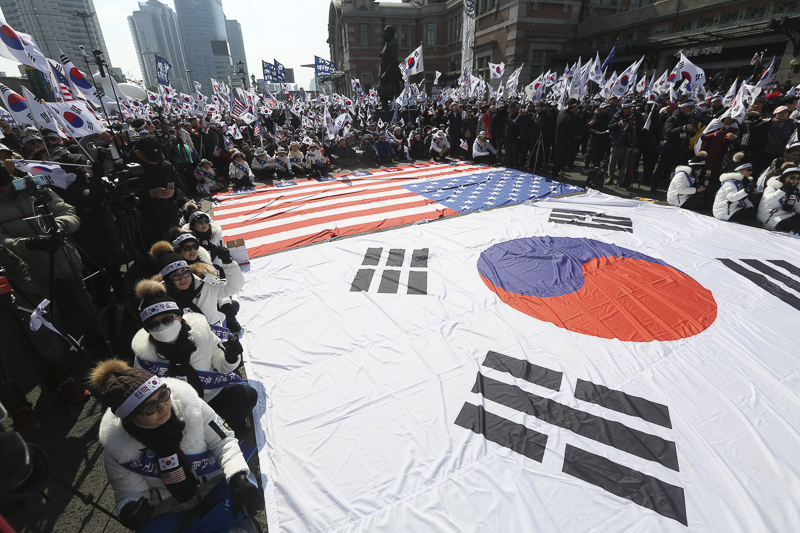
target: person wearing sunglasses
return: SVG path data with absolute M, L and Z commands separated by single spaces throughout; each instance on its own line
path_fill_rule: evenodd
M 199 209 L 197 205 L 193 203 L 187 203 L 184 207 L 184 211 L 183 215 L 186 223 L 182 227 L 183 230 L 194 234 L 198 239 L 199 244 L 205 248 L 214 258 L 214 252 L 215 248 L 223 245 L 222 236 L 222 230 L 220 225 L 212 221 L 208 214 Z
M 250 516 L 263 507 L 262 495 L 256 485 L 248 479 L 250 471 L 234 434 L 225 422 L 200 398 L 192 387 L 179 379 L 157 376 L 147 370 L 133 368 L 119 359 L 111 359 L 98 364 L 91 373 L 92 386 L 107 409 L 100 424 L 99 439 L 103 449 L 106 474 L 114 492 L 116 512 L 123 526 L 141 532 L 177 532 L 183 530 L 214 532 L 227 532 L 244 519 L 243 512 Z
M 143 280 L 136 285 L 136 295 L 141 301 L 139 309 L 143 327 L 134 337 L 131 345 L 135 356 L 134 366 L 156 373 L 178 378 L 186 382 L 222 417 L 236 430 L 243 424 L 257 402 L 257 392 L 234 373 L 241 363 L 242 347 L 237 337 L 231 336 L 223 342 L 212 331 L 204 315 L 191 312 L 185 312 L 167 292 L 164 285 L 153 280 Z
M 175 253 L 173 244 L 166 241 L 159 241 L 152 246 L 150 252 L 156 267 L 160 274 L 155 279 L 162 281 L 169 295 L 177 301 L 181 309 L 203 314 L 211 325 L 222 326 L 227 325 L 227 317 L 218 307 L 219 301 L 233 296 L 243 287 L 244 279 L 241 270 L 226 248 L 218 252 L 224 279 L 218 276 L 214 265 L 198 261 L 190 265 L 181 255 Z
M 186 262 L 190 267 L 197 263 L 203 263 L 207 265 L 212 265 L 216 270 L 216 275 L 221 279 L 226 279 L 225 271 L 221 262 L 214 263 L 210 255 L 206 249 L 199 245 L 197 237 L 192 233 L 186 232 L 180 228 L 174 227 L 170 232 L 173 248 Z M 217 307 L 225 316 L 225 322 L 226 326 L 232 333 L 237 334 L 241 331 L 241 326 L 237 321 L 236 316 L 240 308 L 239 303 L 230 297 L 222 298 L 217 301 Z

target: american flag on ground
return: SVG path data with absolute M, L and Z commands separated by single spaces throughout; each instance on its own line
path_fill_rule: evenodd
M 221 225 L 226 240 L 245 238 L 250 258 L 336 237 L 359 233 L 484 209 L 581 190 L 579 188 L 518 171 L 494 168 L 468 162 L 450 163 L 426 163 L 290 182 L 260 187 L 246 194 L 221 194 L 215 196 L 214 220 Z

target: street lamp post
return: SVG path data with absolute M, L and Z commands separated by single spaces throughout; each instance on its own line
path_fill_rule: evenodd
M 95 12 L 80 11 L 76 11 L 71 13 L 74 16 L 82 19 L 88 39 L 89 39 L 90 49 L 94 50 L 94 44 L 92 40 L 91 33 L 89 30 L 87 20 L 95 15 Z
M 190 69 L 185 69 L 187 79 L 188 91 L 190 91 L 194 90 L 193 81 L 191 77 L 191 74 L 192 70 Z

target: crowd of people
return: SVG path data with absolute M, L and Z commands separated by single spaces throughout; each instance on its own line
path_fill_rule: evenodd
M 261 503 L 235 439 L 258 400 L 255 391 L 238 374 L 242 352 L 236 295 L 243 287 L 242 271 L 223 242 L 221 228 L 197 201 L 216 191 L 248 189 L 255 184 L 322 177 L 336 171 L 425 160 L 464 160 L 561 177 L 582 158 L 588 184 L 647 185 L 654 192 L 665 190 L 669 205 L 696 211 L 708 211 L 720 220 L 758 224 L 778 230 L 800 231 L 798 111 L 794 90 L 776 88 L 753 100 L 742 120 L 732 118 L 723 93 L 709 93 L 706 99 L 632 96 L 533 102 L 455 99 L 378 112 L 366 106 L 333 132 L 321 119 L 320 103 L 304 102 L 298 114 L 279 107 L 261 109 L 255 122 L 207 113 L 126 119 L 103 133 L 66 141 L 59 132 L 0 121 L 0 261 L 18 300 L 34 310 L 45 297 L 53 303 L 45 316 L 58 327 L 32 332 L 37 372 L 44 386 L 71 402 L 84 402 L 91 393 L 69 376 L 71 337 L 99 364 L 92 374 L 92 388 L 109 409 L 100 425 L 108 476 L 115 491 L 121 523 L 139 531 L 173 531 L 185 519 L 233 524 L 241 518 L 233 507 L 257 508 Z M 0 389 L 0 401 L 11 407 L 16 429 L 26 435 L 40 426 L 21 389 L 9 380 Z M 134 312 L 139 325 L 130 332 L 110 332 L 97 311 L 116 306 Z M 57 163 L 63 172 L 45 188 L 31 188 L 28 172 L 32 163 Z M 191 457 L 205 458 L 217 469 L 200 470 Z M 344 103 L 330 106 L 334 117 L 350 112 Z

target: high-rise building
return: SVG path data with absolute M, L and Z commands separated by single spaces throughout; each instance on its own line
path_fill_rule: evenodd
M 242 32 L 240 23 L 235 20 L 226 20 L 227 39 L 231 57 L 234 68 L 238 70 L 238 62 L 240 59 L 243 63 L 244 77 L 244 85 L 249 86 L 249 76 Z
M 172 67 L 169 73 L 169 78 L 173 87 L 180 91 L 188 93 L 194 91 L 194 85 L 188 81 L 183 46 L 179 32 L 176 15 L 171 8 L 157 0 L 148 0 L 148 2 L 139 4 L 139 11 L 134 11 L 132 15 L 127 17 L 145 84 L 152 91 L 158 84 L 155 60 L 156 54 L 162 57 L 170 63 Z
M 174 0 L 175 8 L 187 66 L 191 71 L 190 78 L 201 83 L 204 93 L 211 94 L 210 77 L 228 83 L 233 67 L 227 41 L 226 23 L 221 0 Z
M 62 50 L 78 68 L 84 69 L 85 65 L 79 46 L 84 46 L 89 58 L 92 72 L 98 71 L 91 51 L 97 49 L 103 50 L 105 61 L 113 65 L 108 55 L 105 43 L 92 0 L 4 0 L 0 4 L 7 23 L 14 29 L 31 35 L 46 57 L 59 61 L 59 55 L 56 40 Z

